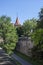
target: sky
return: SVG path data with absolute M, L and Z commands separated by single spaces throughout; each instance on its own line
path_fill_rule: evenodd
M 32 19 L 34 16 L 34 18 L 38 18 L 38 15 L 40 14 L 38 14 L 40 10 L 43 6 L 43 0 L 0 0 L 0 16 L 5 15 L 11 17 L 12 22 L 15 23 L 16 19 L 16 17 L 18 17 L 21 24 L 23 24 L 24 21 L 28 19 Z

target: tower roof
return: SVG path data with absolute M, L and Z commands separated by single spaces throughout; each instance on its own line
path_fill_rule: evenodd
M 21 25 L 20 24 L 18 17 L 16 19 L 15 26 Z

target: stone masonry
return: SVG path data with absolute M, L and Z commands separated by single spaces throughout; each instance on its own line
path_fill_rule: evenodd
M 33 47 L 33 42 L 30 37 L 20 37 L 18 42 L 17 45 L 16 50 L 28 56 L 32 56 L 31 50 Z

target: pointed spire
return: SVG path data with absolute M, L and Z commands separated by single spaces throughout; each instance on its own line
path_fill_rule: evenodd
M 15 26 L 19 26 L 20 24 L 18 17 L 16 19 Z

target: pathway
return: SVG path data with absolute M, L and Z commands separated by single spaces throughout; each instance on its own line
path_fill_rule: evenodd
M 0 65 L 16 65 L 14 64 L 12 63 L 14 62 L 11 62 L 8 56 L 3 50 L 4 49 L 0 48 Z
M 12 57 L 17 60 L 17 61 L 23 65 L 33 65 L 29 63 L 21 58 L 15 54 L 13 54 Z

